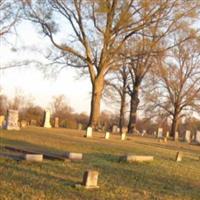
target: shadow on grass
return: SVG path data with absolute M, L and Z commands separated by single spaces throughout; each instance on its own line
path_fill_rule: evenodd
M 47 152 L 50 153 L 64 153 L 64 152 L 56 148 L 50 147 L 39 145 L 33 144 L 29 142 L 27 142 L 20 140 L 15 140 L 9 139 L 2 137 L 0 137 L 0 147 L 2 151 L 3 149 L 3 147 L 6 146 L 10 146 L 22 149 L 25 148 L 26 150 L 37 151 L 37 152 L 40 151 L 47 153 Z
M 193 197 L 193 199 L 199 199 L 200 197 L 199 191 L 200 183 L 196 182 L 189 178 L 184 176 L 186 172 L 184 167 L 182 167 L 174 161 L 169 163 L 168 164 L 168 160 L 164 160 L 164 164 L 168 165 L 169 171 L 165 168 L 160 165 L 160 161 L 154 161 L 151 163 L 133 163 L 119 162 L 119 156 L 115 155 L 107 154 L 95 153 L 91 153 L 88 155 L 93 166 L 100 170 L 100 174 L 103 174 L 104 178 L 105 176 L 109 184 L 106 186 L 112 190 L 112 187 L 117 187 L 119 186 L 129 188 L 135 188 L 144 190 L 148 191 L 152 193 L 158 193 L 162 195 L 166 194 L 174 196 L 182 196 Z
M 135 143 L 136 143 L 149 146 L 153 147 L 164 148 L 162 149 L 172 150 L 179 151 L 177 150 L 183 151 L 188 153 L 192 153 L 191 152 L 193 153 L 198 154 L 200 153 L 200 151 L 192 149 L 190 149 L 180 146 L 173 146 L 165 144 L 163 144 L 148 142 L 149 143 L 145 142 L 135 141 Z
M 33 164 L 23 163 L 19 165 L 12 162 L 4 163 L 4 167 L 11 170 L 11 178 L 7 177 L 8 175 L 4 174 L 7 179 L 11 179 L 23 185 L 27 185 L 31 187 L 35 190 L 42 190 L 46 191 L 55 190 L 59 192 L 62 190 L 67 191 L 67 187 L 73 187 L 76 182 L 73 181 L 77 179 L 81 170 L 87 168 L 95 168 L 100 171 L 100 183 L 102 183 L 102 190 L 107 192 L 114 191 L 120 196 L 117 189 L 119 186 L 129 188 L 130 190 L 134 189 L 145 190 L 156 194 L 177 196 L 188 197 L 191 199 L 200 199 L 200 195 L 199 191 L 200 185 L 193 180 L 187 177 L 194 176 L 193 171 L 189 176 L 186 168 L 180 167 L 174 162 L 169 162 L 165 159 L 161 161 L 168 167 L 163 167 L 160 162 L 160 160 L 150 163 L 119 163 L 119 155 L 114 154 L 98 153 L 87 153 L 84 160 L 76 169 L 71 168 L 67 169 L 63 167 L 57 168 L 56 164 L 50 162 L 41 164 L 47 167 L 40 171 L 40 164 Z M 20 148 L 25 147 L 37 150 L 47 150 L 53 152 L 57 152 L 60 150 L 53 148 L 47 148 L 40 145 L 37 145 L 22 141 L 3 138 L 1 138 L 1 145 L 12 145 Z M 156 144 L 151 144 L 143 143 L 146 145 L 154 146 Z M 69 170 L 75 170 L 74 174 Z M 163 146 L 158 144 L 161 149 Z M 70 190 L 70 192 L 75 192 L 74 190 Z M 66 169 L 66 173 L 62 171 Z M 65 197 L 62 191 L 62 196 Z M 169 172 L 167 169 L 169 166 Z

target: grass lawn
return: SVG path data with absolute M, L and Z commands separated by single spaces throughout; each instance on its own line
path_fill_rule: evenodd
M 58 200 L 64 199 L 75 200 L 79 199 L 82 200 L 135 200 L 143 200 L 148 199 L 163 200 L 200 200 L 200 160 L 197 159 L 200 157 L 200 146 L 191 145 L 179 142 L 177 143 L 170 141 L 166 144 L 160 143 L 154 138 L 142 137 L 134 136 L 125 141 L 120 141 L 120 135 L 111 135 L 111 140 L 105 140 L 102 133 L 94 133 L 94 138 L 83 138 L 84 131 L 80 131 L 65 129 L 58 129 L 54 128 L 50 129 L 29 127 L 18 131 L 12 131 L 0 130 L 0 152 L 6 151 L 1 146 L 8 145 L 22 148 L 24 147 L 37 150 L 41 149 L 53 152 L 64 152 L 68 151 L 75 152 L 82 152 L 84 155 L 84 160 L 79 162 L 67 162 L 51 160 L 45 160 L 41 163 L 33 163 L 22 161 L 11 160 L 0 158 L 0 200 L 41 200 L 45 199 Z M 98 184 L 101 189 L 87 190 L 83 188 L 75 188 L 74 184 L 81 182 L 84 171 L 90 169 L 99 170 L 99 179 Z M 127 153 L 131 153 L 139 155 L 154 155 L 154 161 L 149 163 L 118 163 L 119 156 Z M 174 161 L 177 151 L 182 151 L 184 155 L 182 162 L 178 163 Z

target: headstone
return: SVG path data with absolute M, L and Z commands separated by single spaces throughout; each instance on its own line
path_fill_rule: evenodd
M 98 171 L 88 170 L 90 171 L 86 171 L 84 174 L 83 179 L 83 186 L 87 189 L 99 188 L 98 184 L 97 186 L 98 181 L 98 177 L 99 173 Z
M 125 155 L 124 157 L 123 155 L 120 159 L 120 161 L 124 161 L 132 163 L 130 162 L 144 162 L 153 161 L 154 157 L 152 156 L 148 156 L 134 155 Z
M 176 162 L 181 162 L 182 160 L 182 152 L 177 152 L 176 157 Z
M 105 132 L 106 132 L 106 128 L 107 129 L 105 125 L 102 127 L 102 131 Z
M 105 139 L 109 139 L 110 138 L 110 134 L 111 133 L 107 132 L 105 134 Z
M 156 138 L 156 136 L 157 134 L 155 130 L 153 134 Z
M 180 132 L 176 131 L 174 136 L 174 140 L 177 141 L 179 137 L 179 133 Z
M 37 125 L 37 121 L 33 119 L 31 119 L 30 124 L 30 126 L 36 126 Z
M 45 112 L 44 123 L 43 127 L 46 128 L 51 128 L 50 119 L 50 113 L 47 109 Z
M 144 136 L 146 134 L 146 130 L 143 130 L 141 135 Z
M 164 143 L 167 143 L 167 137 L 164 137 L 163 140 Z
M 196 134 L 195 139 L 195 143 L 196 141 L 199 145 L 200 143 L 200 131 L 197 131 Z
M 27 125 L 27 121 L 23 120 L 20 122 L 20 127 L 23 128 L 25 128 Z
M 86 133 L 86 137 L 89 138 L 87 137 L 92 137 L 92 127 L 88 127 Z
M 122 127 L 122 133 L 127 133 L 128 130 L 127 127 Z M 120 131 L 121 130 L 117 131 L 120 132 Z
M 185 135 L 185 136 L 184 140 L 188 143 L 192 142 L 191 141 L 191 131 L 190 130 L 186 130 Z
M 66 153 L 66 157 L 72 160 L 82 160 L 83 158 L 83 154 L 82 153 L 78 153 L 68 152 Z
M 126 133 L 123 132 L 121 135 L 121 140 L 125 140 L 126 138 Z
M 6 129 L 9 130 L 20 130 L 18 123 L 18 112 L 17 110 L 13 110 L 9 109 L 8 112 L 6 124 Z
M 59 118 L 57 117 L 55 117 L 55 122 L 54 126 L 55 128 L 59 128 Z
M 163 129 L 162 128 L 158 128 L 157 138 L 162 138 L 163 136 Z
M 117 129 L 119 128 L 115 125 L 113 125 L 112 129 L 112 133 L 117 133 L 119 131 Z
M 5 118 L 4 115 L 1 115 L 0 118 L 0 128 L 3 128 L 4 126 L 4 122 Z
M 80 122 L 78 125 L 78 130 L 82 130 L 83 126 Z
M 166 138 L 169 138 L 169 134 L 170 134 L 168 130 L 166 133 Z
M 24 159 L 28 161 L 40 162 L 43 161 L 43 155 L 41 154 L 25 154 Z

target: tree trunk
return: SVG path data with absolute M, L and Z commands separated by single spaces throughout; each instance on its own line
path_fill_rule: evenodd
M 124 120 L 125 116 L 124 118 L 125 111 L 126 101 L 126 87 L 121 96 L 121 101 L 120 112 L 120 116 L 119 123 L 120 133 L 122 133 L 122 128 L 124 127 L 124 123 L 125 119 Z
M 93 127 L 91 128 L 96 129 L 98 125 L 99 121 L 100 113 L 100 106 L 102 94 L 104 87 L 104 78 L 100 76 L 98 76 L 94 81 L 94 83 L 92 85 L 92 91 L 91 106 L 90 117 L 88 126 Z
M 130 110 L 129 122 L 128 127 L 128 133 L 134 133 L 135 129 L 136 131 L 136 127 L 137 111 L 138 107 L 140 100 L 139 102 L 138 93 L 138 89 L 137 88 L 133 90 L 135 91 L 131 94 Z
M 178 139 L 176 138 L 176 134 L 178 122 L 178 115 L 176 112 L 173 116 L 172 124 L 171 129 L 170 135 L 175 138 L 174 139 L 174 140 Z

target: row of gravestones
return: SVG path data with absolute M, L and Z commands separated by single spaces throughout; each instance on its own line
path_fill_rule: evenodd
M 10 110 L 12 109 L 8 110 L 7 121 L 6 119 L 5 128 L 8 130 L 19 130 L 20 128 L 18 122 L 18 111 L 16 110 Z M 193 138 L 191 138 L 191 131 L 187 130 L 185 134 L 185 141 L 189 143 L 190 143 L 192 139 L 196 142 L 199 143 L 200 143 L 200 131 L 197 131 L 195 137 Z M 44 126 L 46 128 L 50 128 L 52 127 L 50 123 L 50 113 L 49 111 L 45 111 L 45 115 Z M 153 135 L 157 136 L 157 138 L 163 138 L 163 130 L 162 128 L 158 128 L 157 134 L 155 131 Z M 125 128 L 122 129 L 122 135 L 121 133 L 122 140 L 124 140 L 126 136 L 127 129 Z M 92 128 L 90 127 L 88 127 L 87 133 L 87 137 L 91 137 L 92 133 Z M 5 126 L 3 124 L 5 120 L 4 116 L 1 116 L 0 119 L 0 125 L 1 127 Z M 57 116 L 55 119 L 55 127 L 58 128 L 59 126 L 59 119 Z M 117 126 L 113 126 L 112 132 L 117 133 L 115 132 L 119 132 L 119 128 Z M 27 125 L 27 122 L 23 120 L 22 119 L 21 126 L 22 127 L 23 127 Z M 109 139 L 110 135 L 109 131 L 108 133 L 107 131 L 105 137 L 107 139 Z M 169 132 L 166 133 L 166 138 L 170 137 L 169 136 Z M 80 123 L 79 125 L 79 129 L 83 128 L 82 127 Z M 147 132 L 143 130 L 142 135 L 143 135 Z M 178 133 L 175 134 L 178 135 Z
M 184 141 L 188 142 L 186 143 L 191 143 L 193 141 L 200 144 L 200 131 L 196 131 L 196 132 L 195 136 L 193 133 L 193 136 L 190 130 L 186 130 L 185 133 L 184 137 Z M 158 129 L 157 133 L 155 130 L 154 135 L 154 136 L 161 139 L 161 138 L 167 138 L 165 139 L 169 138 L 169 131 L 167 131 L 165 137 L 164 137 L 163 130 L 162 128 L 158 128 Z M 175 140 L 178 139 L 178 135 L 179 135 L 177 131 L 175 135 L 176 136 Z
M 4 116 L 0 116 L 0 128 L 4 128 L 8 130 L 19 130 L 21 126 L 22 127 L 26 127 L 28 124 L 28 122 L 24 120 L 21 121 L 19 125 L 19 121 L 18 123 L 19 115 L 17 110 L 16 110 L 9 109 L 7 113 L 7 116 L 6 121 Z M 43 127 L 47 128 L 51 128 L 50 119 L 50 113 L 49 111 L 45 111 L 45 115 Z M 59 127 L 59 119 L 57 116 L 55 119 L 55 126 L 56 128 Z M 30 125 L 36 125 L 36 120 L 31 120 Z
M 86 133 L 85 137 L 87 138 L 91 138 L 92 136 L 92 127 L 88 127 L 86 131 Z M 121 130 L 123 131 L 121 135 L 121 140 L 125 140 L 126 138 L 126 129 L 123 129 L 125 130 Z M 104 138 L 106 139 L 110 139 L 110 132 L 106 132 Z

